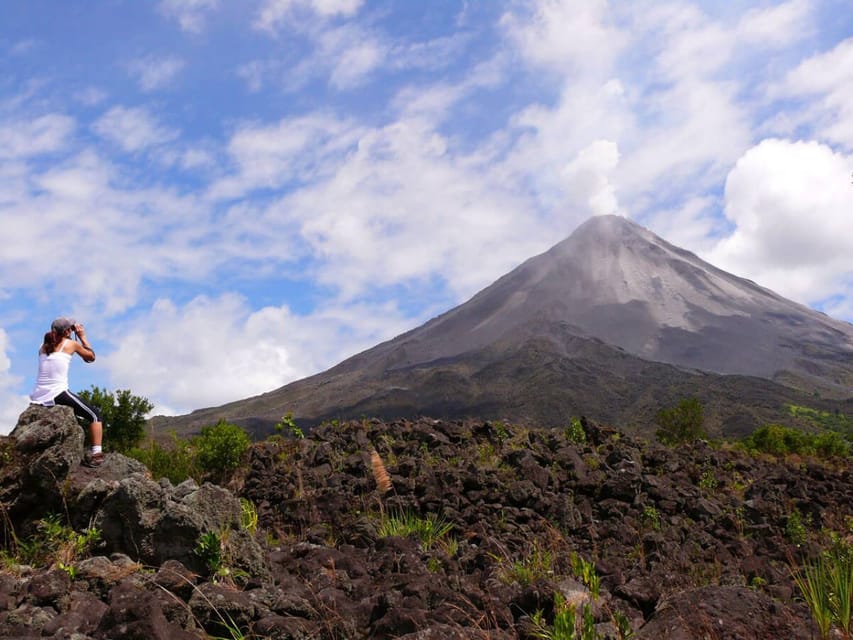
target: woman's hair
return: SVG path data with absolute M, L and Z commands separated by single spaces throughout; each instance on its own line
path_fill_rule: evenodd
M 54 352 L 63 340 L 65 331 L 59 333 L 52 331 L 50 331 L 45 334 L 41 350 L 48 355 Z

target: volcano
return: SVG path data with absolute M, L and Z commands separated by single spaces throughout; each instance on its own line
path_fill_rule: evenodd
M 785 406 L 795 404 L 848 412 L 853 404 L 853 326 L 786 299 L 765 288 L 717 268 L 622 216 L 599 216 L 584 222 L 572 235 L 543 254 L 531 258 L 463 304 L 406 333 L 352 357 L 326 371 L 259 396 L 173 418 L 152 418 L 153 427 L 187 431 L 223 418 L 267 434 L 283 414 L 291 411 L 299 423 L 309 426 L 324 420 L 377 416 L 387 419 L 420 415 L 453 418 L 468 416 L 544 425 L 565 424 L 572 416 L 583 415 L 642 433 L 651 430 L 656 411 L 691 395 L 704 402 L 708 431 L 720 435 L 741 434 L 785 417 Z

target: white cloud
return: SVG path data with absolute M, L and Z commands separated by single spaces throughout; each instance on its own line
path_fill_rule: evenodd
M 751 9 L 745 13 L 738 23 L 736 29 L 736 39 L 770 47 L 784 47 L 811 34 L 815 26 L 813 22 L 815 3 L 810 0 L 792 0 L 769 7 Z
M 424 281 L 439 276 L 456 296 L 464 296 L 487 284 L 496 276 L 548 245 L 548 230 L 539 225 L 529 201 L 514 192 L 516 177 L 488 164 L 485 158 L 455 154 L 448 148 L 448 141 L 420 121 L 401 121 L 362 134 L 355 149 L 331 176 L 282 199 L 278 208 L 301 221 L 302 238 L 321 261 L 317 268 L 317 277 L 325 284 L 337 286 L 344 298 L 352 298 L 372 288 Z
M 312 42 L 313 50 L 294 66 L 286 66 L 286 72 L 282 74 L 282 83 L 286 90 L 296 91 L 314 77 L 328 76 L 328 81 L 331 87 L 340 91 L 350 90 L 359 86 L 366 82 L 370 76 L 388 62 L 390 47 L 381 38 L 371 31 L 353 23 L 348 23 L 337 27 L 319 27 L 313 24 L 308 34 Z M 257 83 L 259 78 L 258 71 L 265 68 L 275 71 L 280 71 L 283 65 L 268 62 L 257 68 L 252 68 L 245 71 L 253 82 Z
M 392 305 L 320 308 L 308 316 L 296 316 L 285 306 L 252 310 L 241 296 L 225 294 L 217 298 L 197 297 L 181 308 L 169 300 L 161 299 L 135 325 L 123 327 L 116 351 L 100 359 L 110 370 L 111 381 L 119 388 L 132 388 L 136 393 L 157 401 L 156 413 L 186 412 L 204 406 L 216 405 L 266 392 L 330 366 L 343 358 L 409 328 Z
M 0 435 L 8 434 L 16 425 L 18 417 L 26 408 L 29 402 L 27 397 L 19 394 L 16 390 L 21 381 L 20 377 L 10 374 L 11 362 L 7 354 L 10 347 L 8 335 L 4 329 L 0 328 Z
M 606 0 L 584 0 L 579 2 L 568 0 L 537 0 L 525 6 L 525 14 L 506 13 L 502 19 L 502 24 L 523 55 L 536 64 L 556 71 L 562 75 L 591 74 L 597 75 L 600 69 L 609 69 L 626 43 L 626 37 L 619 29 L 609 23 L 612 15 Z
M 98 307 L 98 313 L 117 313 L 135 304 L 143 278 L 199 279 L 234 256 L 233 251 L 245 251 L 244 244 L 228 241 L 233 229 L 217 229 L 210 220 L 210 210 L 193 196 L 178 196 L 165 189 L 150 187 L 130 187 L 120 179 L 116 167 L 105 161 L 91 149 L 40 170 L 22 167 L 19 173 L 3 173 L 12 164 L 0 165 L 0 218 L 4 223 L 5 245 L 0 272 L 0 290 L 7 288 L 59 303 L 71 300 L 88 310 Z M 44 228 L 61 229 L 60 233 L 44 233 Z
M 148 92 L 162 89 L 170 85 L 185 65 L 184 61 L 178 58 L 169 56 L 165 57 L 147 56 L 130 61 L 126 66 L 132 76 L 136 78 L 142 90 Z
M 0 159 L 24 159 L 39 155 L 63 150 L 68 144 L 76 126 L 75 122 L 71 117 L 61 114 L 48 114 L 29 119 L 25 118 L 5 120 L 0 120 Z
M 168 17 L 177 20 L 182 29 L 186 31 L 198 33 L 203 29 L 205 16 L 217 8 L 219 4 L 219 0 L 161 0 L 159 4 L 159 10 Z
M 330 83 L 339 90 L 350 89 L 359 85 L 384 61 L 386 52 L 383 46 L 376 40 L 365 40 L 342 47 L 334 57 L 336 62 L 330 76 Z
M 324 18 L 353 16 L 361 7 L 363 0 L 264 0 L 263 4 L 258 13 L 255 22 L 255 26 L 260 29 L 271 31 L 275 30 L 282 22 L 295 19 L 299 12 L 309 12 Z
M 358 141 L 360 130 L 354 123 L 324 114 L 317 114 L 282 120 L 275 125 L 245 124 L 238 128 L 228 143 L 228 151 L 237 173 L 224 177 L 211 185 L 209 196 L 214 199 L 239 197 L 255 189 L 276 189 L 286 185 L 295 186 L 314 179 L 334 168 L 338 162 Z
M 609 176 L 617 166 L 619 159 L 618 147 L 613 141 L 597 140 L 579 152 L 575 158 L 562 170 L 566 181 L 566 188 L 576 201 L 585 203 L 591 215 L 619 214 L 619 206 L 614 185 L 610 181 Z
M 849 185 L 853 156 L 845 156 L 820 143 L 768 139 L 750 149 L 738 161 L 726 180 L 725 215 L 736 228 L 707 255 L 711 262 L 736 274 L 744 275 L 785 296 L 803 302 L 818 302 L 841 290 L 849 297 L 853 292 L 853 253 L 850 248 L 853 237 L 853 189 Z
M 146 109 L 139 107 L 129 107 L 116 106 L 105 113 L 93 126 L 95 132 L 122 148 L 126 152 L 133 153 L 166 143 L 176 138 L 178 133 L 159 124 L 156 119 Z
M 780 96 L 811 97 L 794 117 L 795 123 L 810 124 L 820 138 L 842 145 L 849 150 L 853 150 L 853 38 L 848 38 L 829 51 L 818 54 L 804 61 L 789 73 L 783 82 L 773 88 L 773 93 Z

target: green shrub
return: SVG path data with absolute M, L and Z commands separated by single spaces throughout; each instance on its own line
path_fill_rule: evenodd
M 850 446 L 839 433 L 832 431 L 827 431 L 817 434 L 806 433 L 798 429 L 775 424 L 770 424 L 759 428 L 741 442 L 742 447 L 753 453 L 765 453 L 778 456 L 792 455 L 811 455 L 826 458 L 836 456 L 846 457 L 850 455 Z
M 200 435 L 195 437 L 192 442 L 196 452 L 196 462 L 200 470 L 216 479 L 222 479 L 230 471 L 235 469 L 239 466 L 246 451 L 252 442 L 249 436 L 241 427 L 220 420 L 216 425 L 202 427 Z
M 838 432 L 831 431 L 827 431 L 814 437 L 814 446 L 815 454 L 820 457 L 846 457 L 850 455 L 851 451 L 851 447 Z
M 586 434 L 580 419 L 573 417 L 570 422 L 570 424 L 565 430 L 565 435 L 566 439 L 574 444 L 579 445 L 586 444 Z
M 800 546 L 806 542 L 807 538 L 807 528 L 799 511 L 795 509 L 786 519 L 785 532 L 786 538 L 793 544 Z M 811 520 L 807 517 L 807 522 Z
M 190 441 L 178 439 L 176 434 L 172 433 L 170 446 L 163 446 L 153 439 L 148 440 L 143 446 L 133 448 L 127 454 L 147 466 L 154 479 L 166 478 L 174 484 L 178 484 L 189 478 L 193 478 L 197 481 L 201 481 L 201 474 L 196 463 L 196 453 Z
M 105 426 L 104 445 L 107 449 L 125 453 L 138 446 L 144 437 L 145 416 L 155 407 L 146 398 L 134 395 L 128 390 L 119 390 L 114 393 L 93 385 L 91 390 L 79 391 L 78 395 L 85 401 L 99 409 Z
M 665 444 L 672 445 L 691 441 L 705 436 L 703 425 L 703 409 L 701 404 L 695 397 L 682 400 L 676 407 L 661 410 L 657 413 L 655 421 L 659 428 L 656 433 L 659 440 Z

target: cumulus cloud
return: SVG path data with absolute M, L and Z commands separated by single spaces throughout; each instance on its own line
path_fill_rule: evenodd
M 120 388 L 127 387 L 144 396 L 157 399 L 156 413 L 186 412 L 204 406 L 217 405 L 268 391 L 332 365 L 339 360 L 407 328 L 393 305 L 320 308 L 307 316 L 296 315 L 285 306 L 274 306 L 253 310 L 245 299 L 235 294 L 225 294 L 215 298 L 200 296 L 181 307 L 166 299 L 158 300 L 149 311 L 132 326 L 123 328 L 115 350 L 99 360 L 109 367 L 112 381 Z
M 8 434 L 15 427 L 19 415 L 28 405 L 29 399 L 16 391 L 21 379 L 11 373 L 11 362 L 7 352 L 9 348 L 8 334 L 0 327 L 0 435 Z
M 148 92 L 162 89 L 170 85 L 185 65 L 184 61 L 178 58 L 170 56 L 163 57 L 153 56 L 146 56 L 130 61 L 127 65 L 128 70 L 132 76 L 136 78 L 142 90 Z
M 727 179 L 725 193 L 725 215 L 734 227 L 733 232 L 718 243 L 707 255 L 712 262 L 734 273 L 747 276 L 787 297 L 806 303 L 820 302 L 835 292 L 844 291 L 848 297 L 853 291 L 853 254 L 849 249 L 853 231 L 853 190 L 849 185 L 853 156 L 846 156 L 821 143 L 768 139 L 751 148 L 738 160 Z
M 138 152 L 173 140 L 178 136 L 178 132 L 163 126 L 158 123 L 157 119 L 144 108 L 116 106 L 108 111 L 92 125 L 95 132 L 130 153 Z

